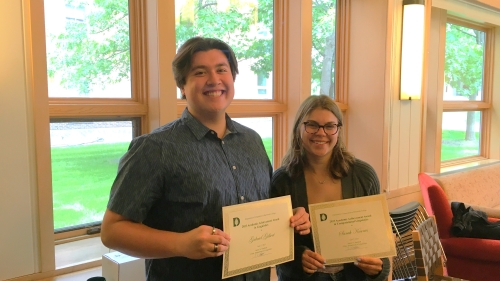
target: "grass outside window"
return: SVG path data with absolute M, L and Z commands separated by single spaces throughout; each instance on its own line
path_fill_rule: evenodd
M 118 164 L 120 159 L 128 149 L 129 142 L 123 142 L 121 143 L 84 145 L 80 146 L 58 147 L 52 147 L 53 192 L 54 228 L 56 229 L 93 222 L 101 221 L 108 201 L 111 187 L 117 172 Z M 272 138 L 264 138 L 263 142 L 270 161 L 272 161 Z

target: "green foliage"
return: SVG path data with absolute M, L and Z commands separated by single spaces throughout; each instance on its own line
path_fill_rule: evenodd
M 455 89 L 458 95 L 469 97 L 472 101 L 482 87 L 483 68 L 485 36 L 484 32 L 448 23 L 446 27 L 446 43 L 445 66 L 445 82 Z
M 267 34 L 272 35 L 273 9 L 273 5 L 272 0 L 259 0 L 258 5 L 254 6 L 248 5 L 232 6 L 225 11 L 218 10 L 216 2 L 212 1 L 196 1 L 194 9 L 194 17 L 190 17 L 181 13 L 180 18 L 180 24 L 176 24 L 176 28 L 177 48 L 187 40 L 194 36 L 200 36 L 218 38 L 228 43 L 233 48 L 238 61 L 251 60 L 251 70 L 255 73 L 268 77 L 273 65 L 272 59 L 273 49 L 273 43 L 272 36 L 264 36 Z
M 61 85 L 69 89 L 77 89 L 80 94 L 86 96 L 92 88 L 97 86 L 104 89 L 105 85 L 117 83 L 123 80 L 130 79 L 130 67 L 128 5 L 128 0 L 100 0 L 88 1 L 66 0 L 66 6 L 84 9 L 86 16 L 83 22 L 75 21 L 67 21 L 64 31 L 58 34 L 48 34 L 48 45 L 53 47 L 47 55 L 48 63 L 48 74 L 50 78 L 56 77 L 61 79 Z
M 48 55 L 48 77 L 60 79 L 60 84 L 68 89 L 77 89 L 80 94 L 85 96 L 94 88 L 130 79 L 130 42 L 129 37 L 128 0 L 66 0 L 65 4 L 72 7 L 80 7 L 85 9 L 86 17 L 83 22 L 68 21 L 64 29 L 58 34 L 48 34 L 48 45 L 52 47 Z M 180 22 L 176 27 L 177 47 L 188 39 L 194 36 L 203 36 L 219 38 L 229 43 L 234 50 L 239 61 L 249 60 L 251 69 L 255 74 L 268 77 L 273 68 L 273 25 L 274 19 L 273 0 L 258 0 L 257 6 L 244 5 L 238 0 L 231 0 L 232 6 L 225 11 L 217 9 L 217 1 L 195 0 L 194 15 L 181 13 Z M 314 0 L 313 11 L 312 58 L 313 62 L 312 75 L 313 84 L 320 85 L 322 71 L 330 71 L 329 76 L 332 80 L 334 69 L 322 70 L 323 64 L 331 64 L 335 61 L 325 61 L 324 56 L 326 49 L 334 47 L 335 21 L 335 0 Z
M 325 74 L 331 83 L 329 89 L 325 89 L 323 94 L 327 94 L 333 97 L 333 87 L 335 67 L 324 69 L 325 66 L 334 66 L 335 62 L 335 44 L 336 8 L 336 0 L 317 0 L 313 2 L 312 12 L 313 16 L 312 23 L 312 67 L 311 72 L 313 87 L 320 87 L 321 79 L 322 75 Z M 329 73 L 322 73 L 326 71 Z

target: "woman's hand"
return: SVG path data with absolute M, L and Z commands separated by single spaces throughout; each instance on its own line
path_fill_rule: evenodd
M 325 268 L 324 264 L 325 260 L 321 255 L 308 249 L 307 249 L 303 252 L 302 257 L 302 263 L 303 269 L 306 273 L 311 274 L 315 273 L 318 269 L 323 268 Z
M 383 263 L 381 259 L 380 258 L 366 257 L 358 257 L 356 261 L 356 262 L 353 263 L 365 273 L 365 274 L 370 275 L 375 275 L 379 274 L 382 270 Z
M 310 233 L 310 229 L 311 225 L 309 218 L 309 214 L 304 210 L 306 209 L 302 207 L 298 207 L 298 208 L 293 209 L 293 215 L 290 219 L 290 226 L 294 228 L 295 232 L 300 234 L 301 235 L 306 235 Z

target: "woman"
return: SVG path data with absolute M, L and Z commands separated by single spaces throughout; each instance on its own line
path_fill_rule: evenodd
M 370 195 L 379 194 L 380 186 L 377 175 L 372 167 L 367 163 L 355 158 L 352 154 L 346 151 L 343 141 L 343 133 L 340 129 L 343 123 L 341 111 L 331 98 L 322 95 L 308 97 L 301 105 L 296 115 L 291 144 L 283 160 L 282 166 L 274 172 L 272 180 L 271 197 L 291 195 L 293 208 L 304 207 L 308 212 L 308 204 L 318 203 Z M 332 267 L 324 266 L 325 259 L 319 254 L 314 252 L 312 234 L 295 236 L 295 260 L 277 266 L 277 273 L 280 281 L 311 280 L 345 280 L 349 281 L 368 280 L 386 280 L 390 271 L 389 260 L 370 257 L 359 257 L 356 262 Z

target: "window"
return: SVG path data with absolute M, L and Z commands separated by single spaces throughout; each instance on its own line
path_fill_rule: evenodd
M 275 102 L 280 99 L 274 93 L 273 81 L 275 58 L 275 52 L 282 52 L 274 48 L 274 28 L 275 2 L 282 1 L 262 0 L 231 1 L 221 0 L 205 0 L 199 1 L 175 0 L 175 19 L 176 48 L 180 47 L 186 40 L 194 36 L 202 36 L 218 38 L 228 43 L 233 49 L 238 60 L 239 73 L 235 81 L 235 98 L 228 109 L 228 113 L 234 120 L 255 130 L 260 134 L 271 162 L 276 163 L 276 158 L 283 157 L 280 153 L 273 153 L 274 131 L 277 123 L 284 122 L 283 114 L 285 109 Z M 178 116 L 185 107 L 185 101 L 178 100 Z M 180 90 L 177 90 L 178 98 L 181 98 Z M 219 28 L 223 25 L 232 28 Z
M 133 130 L 138 120 L 106 121 L 87 119 L 63 120 L 55 118 L 51 121 L 50 129 L 52 168 L 52 178 L 54 221 L 55 234 L 89 226 L 100 225 L 109 196 L 110 188 L 116 174 L 118 161 L 126 151 L 133 136 L 138 134 Z
M 444 64 L 443 111 L 442 115 L 441 160 L 445 166 L 448 162 L 453 163 L 460 159 L 476 157 L 488 157 L 485 153 L 484 133 L 487 129 L 484 125 L 489 123 L 484 121 L 490 109 L 488 89 L 488 72 L 487 63 L 490 59 L 488 49 L 488 30 L 484 27 L 454 19 L 450 19 L 446 24 L 446 36 Z
M 38 147 L 44 149 L 50 145 L 51 156 L 45 155 L 37 159 L 37 167 L 50 167 L 52 177 L 44 176 L 45 170 L 37 170 L 40 192 L 41 257 L 44 262 L 42 272 L 101 259 L 102 253 L 95 253 L 95 249 L 104 250 L 98 238 L 99 225 L 105 208 L 120 156 L 124 153 L 131 139 L 168 122 L 172 112 L 179 116 L 186 106 L 186 101 L 169 95 L 176 90 L 174 81 L 163 67 L 171 63 L 164 58 L 173 57 L 173 50 L 191 36 L 201 35 L 221 38 L 229 43 L 237 53 L 240 71 L 235 83 L 236 98 L 226 111 L 233 119 L 255 130 L 262 137 L 265 148 L 274 166 L 278 168 L 288 145 L 289 125 L 294 116 L 298 98 L 311 93 L 295 91 L 292 77 L 298 77 L 311 65 L 289 66 L 290 61 L 300 62 L 296 55 L 287 52 L 288 47 L 303 44 L 301 35 L 293 31 L 297 24 L 306 25 L 312 7 L 292 9 L 288 0 L 242 0 L 158 1 L 154 3 L 136 0 L 48 0 L 43 1 L 45 17 L 45 30 L 37 29 L 44 24 L 37 22 L 41 12 L 40 7 L 33 11 L 34 30 L 40 34 L 45 31 L 45 41 L 33 35 L 33 49 L 45 44 L 47 50 L 43 58 L 35 51 L 33 69 L 43 69 L 40 62 L 46 59 L 47 71 L 36 72 L 36 77 L 47 81 L 47 93 L 44 83 L 39 83 L 44 89 L 36 105 L 37 109 L 35 119 L 40 120 L 36 126 Z M 85 251 L 85 260 L 64 261 L 59 253 L 67 250 L 66 243 L 86 246 L 77 246 L 79 251 Z M 330 7 L 328 19 L 319 20 L 316 24 L 319 30 L 331 30 L 336 21 L 331 9 L 337 2 L 330 0 L 316 1 Z M 303 49 L 300 55 L 311 54 L 311 49 Z M 50 144 L 43 136 L 50 132 Z M 175 24 L 165 20 L 175 16 Z M 51 196 L 47 196 L 46 188 L 51 188 Z M 56 252 L 55 266 L 51 263 Z M 323 56 L 319 51 L 312 56 Z
M 228 43 L 233 49 L 238 60 L 239 73 L 235 82 L 235 99 L 273 99 L 272 92 L 263 92 L 261 86 L 257 82 L 259 78 L 272 76 L 273 68 L 273 17 L 273 0 L 230 1 L 220 0 L 203 0 L 199 1 L 175 0 L 176 12 L 176 48 L 180 47 L 186 40 L 194 36 L 201 36 L 218 38 Z M 268 86 L 272 88 L 271 80 Z
M 267 93 L 267 77 L 261 74 L 257 75 L 257 93 L 260 95 L 266 95 Z
M 327 95 L 335 99 L 335 68 L 336 46 L 336 0 L 321 0 L 319 1 L 313 1 L 312 12 L 312 48 L 311 52 L 312 58 L 311 85 L 311 94 L 316 95 Z
M 119 160 L 126 151 L 132 138 L 146 132 L 143 120 L 145 115 L 143 93 L 140 88 L 132 90 L 129 11 L 129 0 L 102 1 L 92 0 L 44 1 L 50 130 L 53 212 L 54 231 L 57 240 L 78 236 L 86 233 L 92 227 L 100 225 L 109 196 L 110 188 L 115 177 Z

